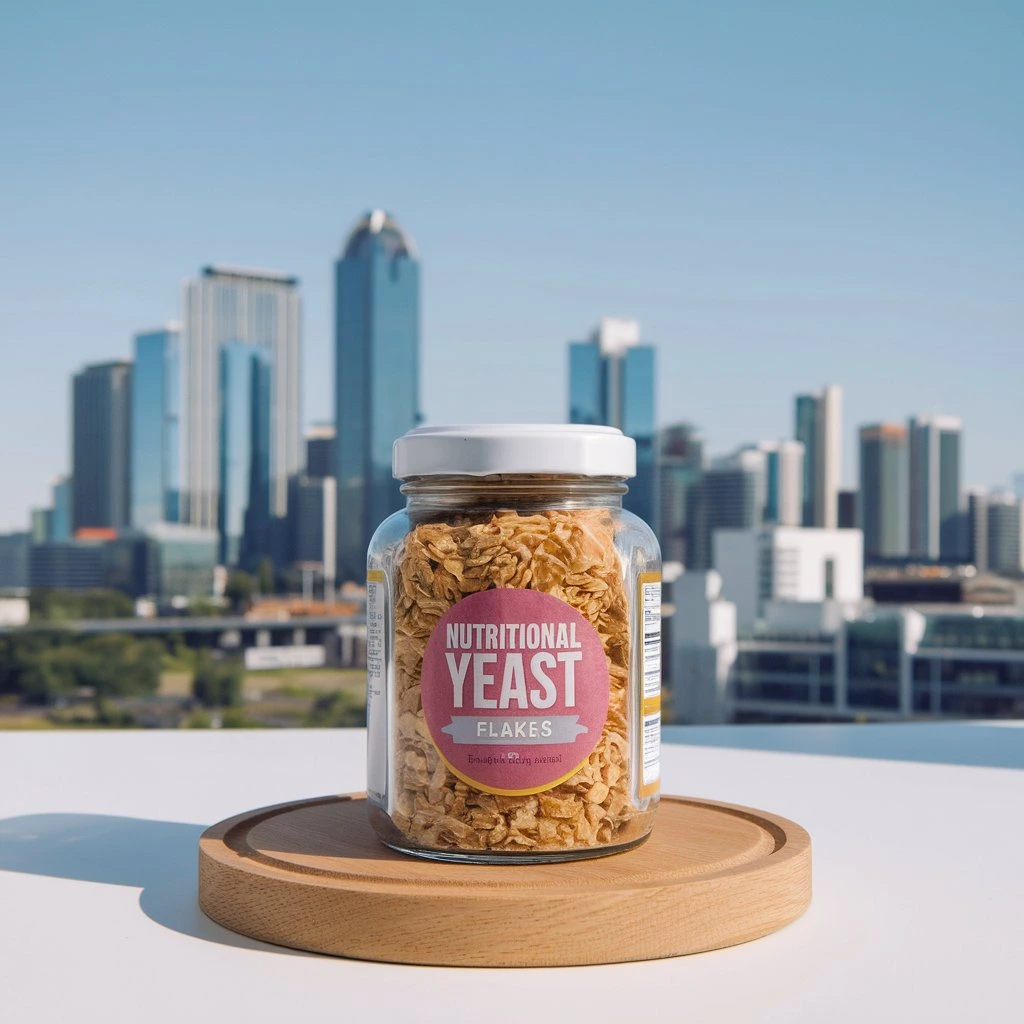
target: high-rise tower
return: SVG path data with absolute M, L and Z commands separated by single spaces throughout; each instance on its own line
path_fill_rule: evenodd
M 379 522 L 403 505 L 398 483 L 391 475 L 391 454 L 394 441 L 419 422 L 419 262 L 414 242 L 389 213 L 376 209 L 362 217 L 350 233 L 335 267 L 335 386 L 337 530 L 338 580 L 361 580 L 365 574 L 367 545 Z
M 588 341 L 569 343 L 569 418 L 572 423 L 607 425 L 618 428 L 637 442 L 637 475 L 631 483 L 623 504 L 657 531 L 659 527 L 656 488 L 655 453 L 655 355 L 653 346 L 641 343 L 639 324 L 631 320 L 604 317 Z
M 264 350 L 269 369 L 269 493 L 270 515 L 281 520 L 287 512 L 289 478 L 300 470 L 303 459 L 301 432 L 300 378 L 300 302 L 297 278 L 279 273 L 211 265 L 185 287 L 183 337 L 183 383 L 185 392 L 181 425 L 183 460 L 182 522 L 213 529 L 218 523 L 220 477 L 223 463 L 220 450 L 222 411 L 221 355 L 223 346 L 237 344 L 254 346 Z

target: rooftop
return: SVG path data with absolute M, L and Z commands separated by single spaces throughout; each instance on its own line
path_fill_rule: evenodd
M 216 264 L 203 267 L 201 276 L 251 281 L 252 282 L 281 284 L 289 286 L 295 286 L 299 285 L 299 279 L 295 276 L 276 271 L 256 268 L 249 268 L 223 264 Z
M 363 216 L 351 230 L 343 249 L 343 259 L 356 258 L 365 258 L 375 247 L 382 250 L 386 256 L 393 258 L 402 256 L 415 259 L 419 256 L 414 242 L 409 234 L 405 232 L 392 215 L 381 209 L 374 209 Z
M 82 1021 L 146 1019 L 154 1024 L 232 1016 L 260 1020 L 279 1009 L 310 1023 L 337 1020 L 340 992 L 352 1017 L 423 1018 L 425 1007 L 442 1007 L 450 1024 L 478 1021 L 483 1004 L 494 1024 L 522 1018 L 522 1000 L 495 1001 L 494 993 L 515 982 L 547 1016 L 573 1022 L 635 1016 L 639 991 L 656 1007 L 676 1006 L 683 991 L 691 1018 L 727 1022 L 759 1020 L 843 1024 L 873 1020 L 1012 1020 L 1019 1016 L 1019 935 L 1024 908 L 1018 879 L 1024 819 L 1006 810 L 1024 802 L 1021 724 L 734 727 L 666 729 L 662 749 L 663 789 L 776 812 L 809 829 L 814 845 L 814 897 L 806 916 L 767 938 L 704 954 L 601 968 L 455 970 L 368 963 L 299 953 L 240 936 L 203 916 L 196 903 L 197 844 L 204 827 L 245 810 L 320 794 L 361 790 L 366 783 L 364 730 L 165 730 L 7 734 L 0 745 L 0 777 L 18 782 L 0 789 L 0 960 L 5 964 L 4 1019 L 42 1022 L 66 1018 L 70 991 Z M 621 926 L 644 927 L 643 909 L 634 899 Z

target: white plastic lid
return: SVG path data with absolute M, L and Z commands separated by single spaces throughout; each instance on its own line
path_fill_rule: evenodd
M 428 426 L 415 428 L 396 440 L 393 449 L 393 475 L 399 479 L 422 476 L 455 475 L 482 476 L 497 474 L 561 474 L 597 477 L 631 478 L 636 474 L 636 442 L 616 428 L 603 426 L 552 424 L 470 424 L 466 425 Z

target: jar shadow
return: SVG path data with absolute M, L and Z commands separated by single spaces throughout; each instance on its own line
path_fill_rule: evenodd
M 232 932 L 211 921 L 199 908 L 197 889 L 197 846 L 205 825 L 94 814 L 50 813 L 19 816 L 0 820 L 0 870 L 81 881 L 140 888 L 139 906 L 146 918 L 168 929 L 203 940 L 239 948 L 310 957 L 316 954 L 274 946 Z

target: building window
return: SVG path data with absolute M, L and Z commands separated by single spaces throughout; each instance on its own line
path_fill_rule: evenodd
M 824 599 L 829 600 L 834 597 L 834 589 L 835 559 L 829 558 L 824 561 Z

